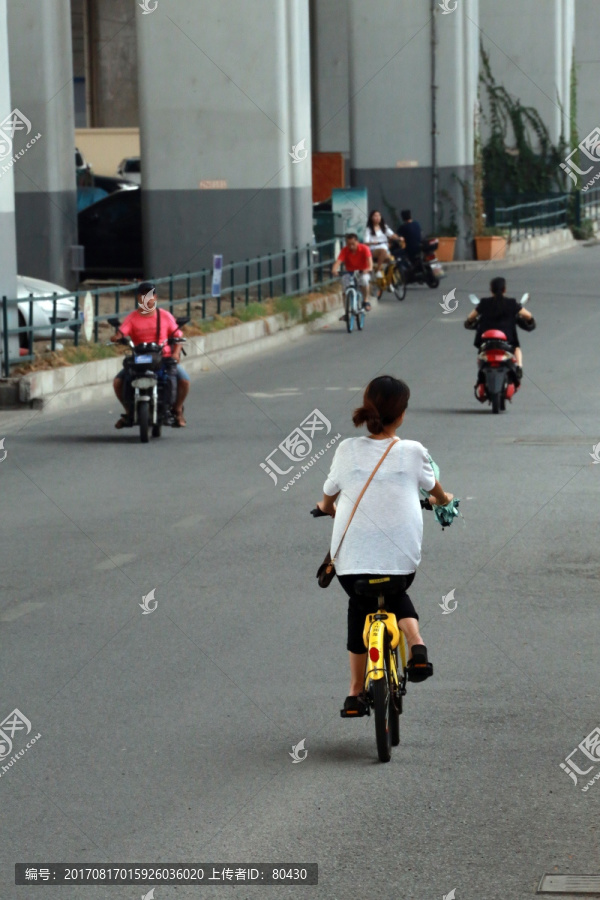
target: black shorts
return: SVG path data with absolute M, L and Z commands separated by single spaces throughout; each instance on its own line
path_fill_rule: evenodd
M 363 631 L 367 614 L 374 613 L 378 610 L 378 598 L 369 598 L 356 595 L 353 590 L 356 580 L 379 578 L 381 574 L 352 574 L 337 576 L 340 583 L 349 597 L 348 616 L 348 631 L 347 650 L 356 654 L 366 653 L 366 649 L 363 640 Z M 396 578 L 403 577 L 405 581 L 403 594 L 399 592 L 393 599 L 386 600 L 386 611 L 395 614 L 397 619 L 408 618 L 420 619 L 406 590 L 413 582 L 416 572 L 403 576 L 393 576 Z

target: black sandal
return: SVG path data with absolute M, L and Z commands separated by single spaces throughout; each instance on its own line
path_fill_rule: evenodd
M 344 707 L 340 712 L 341 717 L 350 717 L 355 718 L 370 715 L 370 710 L 368 704 L 361 695 L 357 696 L 347 696 L 344 702 Z
M 411 656 L 407 664 L 407 677 L 410 682 L 421 682 L 433 675 L 433 665 L 428 661 L 426 645 L 413 645 Z

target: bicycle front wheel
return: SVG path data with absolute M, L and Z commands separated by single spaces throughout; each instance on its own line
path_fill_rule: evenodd
M 390 762 L 392 741 L 391 720 L 391 709 L 392 705 L 387 676 L 387 675 L 371 682 L 371 688 L 374 704 L 374 712 L 377 750 L 380 762 Z
M 394 269 L 392 277 L 392 290 L 394 294 L 399 301 L 403 301 L 406 294 L 406 280 L 402 270 L 398 265 Z
M 391 746 L 398 746 L 400 742 L 400 723 L 399 721 L 400 713 L 393 701 L 393 695 L 390 698 L 390 722 Z M 392 652 L 394 658 L 396 674 L 398 678 L 398 653 L 397 649 Z M 399 691 L 399 685 L 394 683 L 390 672 L 390 691 Z
M 353 288 L 349 288 L 346 292 L 346 300 L 345 309 L 347 330 L 350 334 L 353 330 L 354 324 L 354 316 L 356 305 L 356 292 Z

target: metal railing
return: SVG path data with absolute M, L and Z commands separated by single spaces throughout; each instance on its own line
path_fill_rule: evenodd
M 499 204 L 492 198 L 488 206 L 489 210 L 488 219 L 489 225 L 510 232 L 511 240 L 517 241 L 552 231 L 568 227 L 572 215 L 576 215 L 576 211 L 572 208 L 574 204 L 573 194 L 568 193 L 550 196 L 536 201 L 506 206 Z
M 590 188 L 586 191 L 581 191 L 579 194 L 580 200 L 581 216 L 583 219 L 600 220 L 600 186 Z
M 330 284 L 338 280 L 330 276 L 330 269 L 335 259 L 337 239 L 319 242 L 223 265 L 220 294 L 212 296 L 212 268 L 154 279 L 160 306 L 173 313 L 179 307 L 184 307 L 181 313 L 191 318 L 194 307 L 197 319 L 210 320 L 216 315 L 228 315 L 238 307 L 283 296 L 295 296 Z M 35 359 L 34 341 L 41 338 L 50 342 L 50 350 L 55 352 L 58 340 L 65 340 L 64 332 L 72 331 L 73 346 L 79 345 L 82 326 L 84 298 L 91 294 L 93 309 L 92 342 L 98 342 L 100 325 L 110 318 L 130 312 L 135 307 L 132 298 L 139 282 L 109 287 L 99 287 L 43 297 L 11 298 L 1 297 L 2 374 L 9 378 L 11 366 Z M 52 310 L 43 324 L 36 323 L 34 308 L 38 303 L 52 301 Z M 73 318 L 58 321 L 59 303 L 65 299 L 71 300 Z M 10 338 L 18 337 L 22 355 L 16 358 L 9 354 Z M 9 327 L 10 312 L 18 308 L 19 327 Z

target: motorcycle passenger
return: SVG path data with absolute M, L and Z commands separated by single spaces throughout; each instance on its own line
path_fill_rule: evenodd
M 155 286 L 149 282 L 144 282 L 138 286 L 136 298 L 138 308 L 128 315 L 110 340 L 115 343 L 123 337 L 129 337 L 135 344 L 155 342 L 161 343 L 169 338 L 181 337 L 182 333 L 175 319 L 168 310 L 157 308 Z M 173 412 L 176 427 L 185 427 L 187 423 L 183 415 L 183 405 L 190 388 L 189 376 L 179 362 L 182 345 L 166 343 L 162 350 L 163 358 L 172 358 L 176 363 L 177 392 Z M 115 428 L 120 429 L 131 424 L 126 399 L 126 370 L 121 368 L 113 383 L 115 394 L 126 411 L 115 424 Z M 159 317 L 157 341 L 157 315 Z
M 375 265 L 375 279 L 383 278 L 382 266 L 388 261 L 393 259 L 390 254 L 389 249 L 390 241 L 398 242 L 402 247 L 403 243 L 403 239 L 396 234 L 386 224 L 381 214 L 378 210 L 373 210 L 370 214 L 366 226 L 364 238 L 364 242 L 370 249 Z
M 397 439 L 396 431 L 402 425 L 411 392 L 405 382 L 385 374 L 371 380 L 364 393 L 362 406 L 355 410 L 352 419 L 356 428 L 366 424 L 369 435 L 344 440 L 338 445 L 324 488 L 324 496 L 316 507 L 335 518 L 330 553 L 335 554 L 354 506 L 368 477 L 392 440 L 398 443 L 390 451 L 364 494 L 335 560 L 336 576 L 349 598 L 347 646 L 351 672 L 349 692 L 344 704 L 344 711 L 361 711 L 366 659 L 363 632 L 366 614 L 378 611 L 378 600 L 360 596 L 354 589 L 355 581 L 392 574 L 398 582 L 398 593 L 386 602 L 386 609 L 395 614 L 409 646 L 408 677 L 409 681 L 423 681 L 432 673 L 419 628 L 418 616 L 406 590 L 412 583 L 421 559 L 423 521 L 420 503 L 420 487 L 429 492 L 431 504 L 447 505 L 453 497 L 444 490 L 435 477 L 428 452 L 421 442 Z
M 477 325 L 474 346 L 479 350 L 482 343 L 482 335 L 486 330 L 497 329 L 504 333 L 515 357 L 516 363 L 515 367 L 517 380 L 521 381 L 523 374 L 523 358 L 518 336 L 516 320 L 518 315 L 527 321 L 533 319 L 532 314 L 515 299 L 506 297 L 506 280 L 502 277 L 496 277 L 490 282 L 491 297 L 482 298 L 478 306 L 471 311 L 465 323 L 465 327 L 477 320 Z
M 412 264 L 418 261 L 421 254 L 422 230 L 418 221 L 412 219 L 412 214 L 410 209 L 406 209 L 401 211 L 402 224 L 398 227 L 397 232 L 400 237 L 404 239 L 406 254 Z
M 350 282 L 350 274 L 355 273 L 363 297 L 363 306 L 366 311 L 370 311 L 371 305 L 368 300 L 369 294 L 370 273 L 373 269 L 373 259 L 369 247 L 365 244 L 359 242 L 358 235 L 353 232 L 348 232 L 345 236 L 346 244 L 341 250 L 332 268 L 332 275 L 338 276 L 342 262 L 347 270 L 341 279 L 344 291 Z M 343 315 L 339 321 L 345 321 L 347 315 Z

